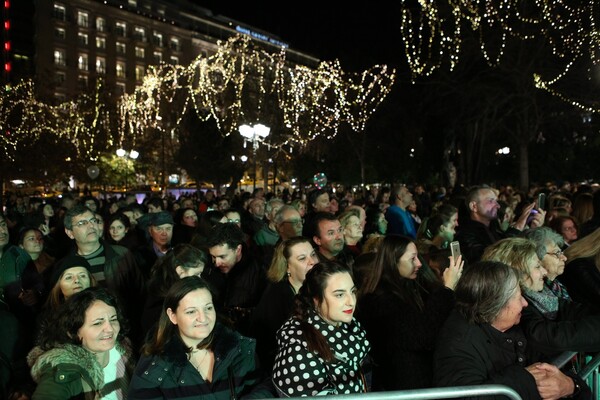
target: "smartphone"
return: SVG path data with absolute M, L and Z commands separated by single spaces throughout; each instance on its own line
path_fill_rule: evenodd
M 458 241 L 454 241 L 450 243 L 450 245 L 451 253 L 454 260 L 456 263 L 457 258 L 461 255 L 460 245 Z
M 537 202 L 537 206 L 539 210 L 543 210 L 545 209 L 546 195 L 545 193 L 539 193 L 538 195 Z

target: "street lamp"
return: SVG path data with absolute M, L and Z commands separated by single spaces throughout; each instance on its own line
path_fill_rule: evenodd
M 139 154 L 140 153 L 135 150 L 127 151 L 121 148 L 116 151 L 117 156 L 124 159 L 126 165 L 125 174 L 125 192 L 127 192 L 128 188 L 128 176 L 129 164 L 128 159 L 130 159 L 134 160 L 138 158 Z
M 254 169 L 253 190 L 257 189 L 256 188 L 257 168 L 256 158 L 256 154 L 259 144 L 268 136 L 270 132 L 270 128 L 261 123 L 251 126 L 246 124 L 239 126 L 239 132 L 244 139 L 244 146 L 248 140 L 252 143 Z

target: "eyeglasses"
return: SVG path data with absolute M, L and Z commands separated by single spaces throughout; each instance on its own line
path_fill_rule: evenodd
M 228 219 L 228 222 L 231 223 L 239 223 L 240 221 L 240 219 Z
M 282 223 L 288 223 L 294 225 L 296 225 L 297 226 L 302 224 L 302 220 L 289 220 L 287 221 L 282 221 Z
M 74 226 L 79 227 L 87 227 L 88 224 L 98 224 L 99 222 L 100 221 L 96 218 L 94 217 L 87 220 L 81 220 L 73 224 Z
M 557 259 L 561 259 L 560 258 L 563 254 L 563 253 L 560 249 L 555 252 L 551 253 L 546 253 L 549 255 L 551 255 L 557 258 Z

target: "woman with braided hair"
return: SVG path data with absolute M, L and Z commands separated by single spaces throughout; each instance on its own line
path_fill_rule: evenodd
M 324 261 L 314 266 L 306 275 L 305 280 L 296 297 L 294 314 L 277 332 L 278 351 L 274 365 L 272 379 L 280 397 L 313 396 L 321 394 L 342 394 L 366 392 L 366 386 L 362 378 L 361 366 L 370 348 L 365 332 L 353 316 L 356 304 L 356 289 L 349 268 L 335 261 Z

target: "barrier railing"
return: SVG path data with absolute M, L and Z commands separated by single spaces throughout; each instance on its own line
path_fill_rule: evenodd
M 446 399 L 494 395 L 502 395 L 512 400 L 522 400 L 519 394 L 513 389 L 503 385 L 476 385 L 472 386 L 463 386 L 436 388 L 395 391 L 377 392 L 373 392 L 361 394 L 336 395 L 334 400 L 356 400 L 358 397 L 361 400 L 416 400 L 439 399 Z M 291 397 L 287 400 L 306 400 L 308 397 Z

